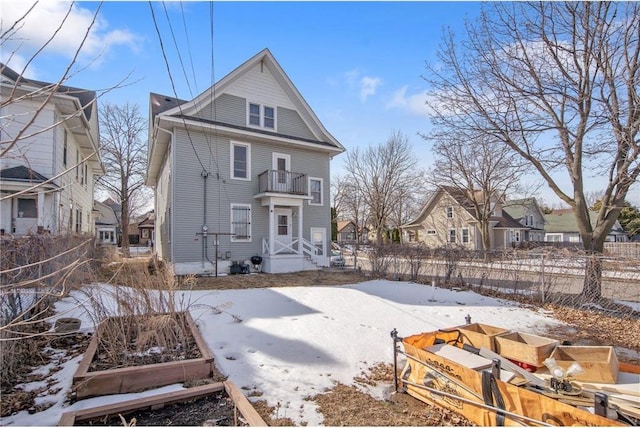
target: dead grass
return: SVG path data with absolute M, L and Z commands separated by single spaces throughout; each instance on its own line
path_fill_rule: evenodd
M 331 268 L 321 270 L 297 272 L 295 273 L 273 274 L 262 273 L 256 274 L 243 274 L 214 277 L 201 277 L 195 278 L 190 286 L 193 289 L 242 289 L 276 287 L 317 286 L 332 286 L 358 283 L 371 279 L 362 274 L 349 269 Z
M 355 386 L 348 386 L 337 382 L 334 387 L 324 393 L 316 395 L 312 400 L 318 404 L 319 411 L 324 417 L 323 423 L 327 426 L 469 426 L 474 425 L 463 417 L 449 410 L 424 403 L 404 393 L 393 393 L 389 400 L 378 400 Z M 393 367 L 389 364 L 378 364 L 354 379 L 359 385 L 374 386 L 381 384 L 393 387 Z

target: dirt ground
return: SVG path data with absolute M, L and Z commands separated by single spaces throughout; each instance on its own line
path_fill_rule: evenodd
M 198 277 L 186 281 L 187 285 L 196 289 L 241 289 L 275 287 L 318 286 L 326 285 L 330 286 L 359 283 L 371 279 L 366 276 L 351 269 L 345 268 L 331 268 L 322 270 L 280 274 L 273 274 L 259 273 L 231 275 L 215 277 Z

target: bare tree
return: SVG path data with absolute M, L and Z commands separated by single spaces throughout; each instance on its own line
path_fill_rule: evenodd
M 516 189 L 526 166 L 512 150 L 496 141 L 486 134 L 472 135 L 465 135 L 459 131 L 449 128 L 447 122 L 434 129 L 430 136 L 425 138 L 434 140 L 433 151 L 435 158 L 434 165 L 429 176 L 435 186 L 443 185 L 455 189 L 456 193 L 462 195 L 467 204 L 472 210 L 478 223 L 482 246 L 484 253 L 491 248 L 490 221 L 496 206 L 506 201 L 507 193 Z
M 336 214 L 337 218 L 352 220 L 355 226 L 355 242 L 357 250 L 361 241 L 361 232 L 366 224 L 368 216 L 367 208 L 365 204 L 363 195 L 359 192 L 356 184 L 350 176 L 342 176 L 332 180 L 332 190 Z
M 416 159 L 407 138 L 396 130 L 388 139 L 386 143 L 368 147 L 364 150 L 356 149 L 348 153 L 346 169 L 355 192 L 361 198 L 368 211 L 370 222 L 376 233 L 377 245 L 382 243 L 384 231 L 388 225 L 393 208 L 399 203 L 401 195 L 405 194 L 420 181 L 421 175 L 416 166 Z
M 141 116 L 138 105 L 125 104 L 121 106 L 106 103 L 102 108 L 100 116 L 101 142 L 101 155 L 106 172 L 97 182 L 98 186 L 108 191 L 120 204 L 121 208 L 122 250 L 124 256 L 128 255 L 129 244 L 128 235 L 129 224 L 136 205 L 140 203 L 140 193 L 146 190 L 144 186 L 146 170 L 146 145 L 142 138 L 147 128 L 146 120 Z
M 640 44 L 640 3 L 586 2 L 496 3 L 488 5 L 477 22 L 467 24 L 467 37 L 465 43 L 456 43 L 452 33 L 445 34 L 439 53 L 439 62 L 429 67 L 425 78 L 432 86 L 431 98 L 427 101 L 434 112 L 434 124 L 455 127 L 463 131 L 483 133 L 504 144 L 531 165 L 558 197 L 572 208 L 585 250 L 593 255 L 588 261 L 582 295 L 595 301 L 601 297 L 601 257 L 605 239 L 621 211 L 626 194 L 640 173 L 638 132 L 640 128 Z M 590 223 L 584 184 L 592 172 L 607 180 L 595 225 Z M 564 191 L 559 177 L 563 171 L 571 184 L 570 189 Z

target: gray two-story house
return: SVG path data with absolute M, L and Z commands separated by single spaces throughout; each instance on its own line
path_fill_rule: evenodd
M 260 270 L 271 273 L 300 271 L 329 265 L 331 224 L 329 194 L 330 160 L 345 148 L 327 131 L 270 52 L 265 48 L 191 101 L 155 94 L 150 95 L 150 126 L 147 181 L 155 190 L 156 238 L 154 249 L 161 259 L 172 264 L 176 274 L 229 272 L 235 261 L 243 265 L 255 255 L 262 259 Z

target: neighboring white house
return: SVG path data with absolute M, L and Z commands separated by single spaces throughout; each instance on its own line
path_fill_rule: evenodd
M 107 244 L 117 244 L 120 233 L 120 223 L 113 207 L 104 202 L 94 201 L 94 212 L 96 212 L 95 221 L 95 225 L 97 241 L 98 243 Z
M 5 65 L 0 63 L 0 83 L 3 106 L 0 118 L 0 153 L 5 152 L 0 158 L 0 231 L 5 234 L 58 233 L 69 231 L 77 233 L 94 233 L 93 202 L 95 177 L 105 173 L 98 154 L 99 141 L 98 124 L 98 115 L 95 92 L 66 86 L 59 86 L 51 98 L 47 100 L 52 84 L 24 78 Z
M 262 257 L 262 270 L 269 273 L 300 271 L 329 265 L 331 226 L 329 183 L 331 158 L 345 151 L 343 147 L 325 128 L 267 48 L 241 65 L 190 102 L 152 93 L 150 97 L 150 124 L 147 183 L 155 189 L 155 250 L 159 257 L 171 263 L 178 274 L 228 272 L 232 262 L 244 263 L 253 256 Z
M 567 209 L 561 209 L 555 210 L 551 213 L 545 215 L 546 226 L 545 227 L 545 242 L 562 242 L 581 243 L 582 241 L 577 226 L 575 217 L 571 208 Z M 618 221 L 616 221 L 612 229 L 605 238 L 605 242 L 629 242 L 628 236 Z M 595 226 L 598 213 L 597 211 L 590 211 L 589 214 L 591 224 Z

